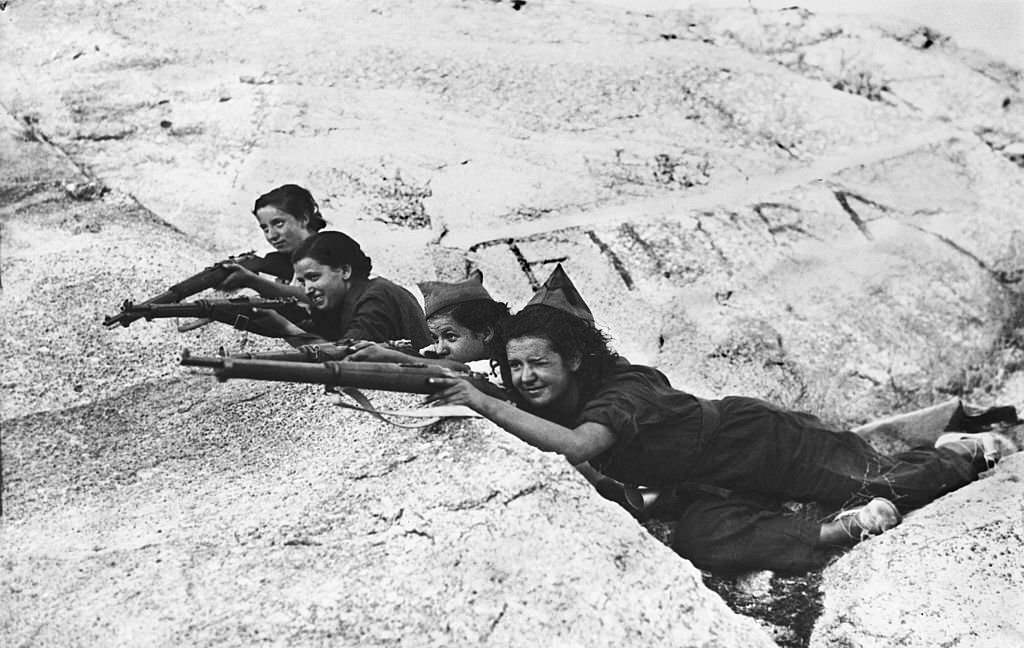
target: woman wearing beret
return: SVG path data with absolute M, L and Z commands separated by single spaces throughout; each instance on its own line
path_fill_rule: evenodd
M 423 294 L 426 321 L 433 343 L 420 349 L 422 360 L 461 371 L 471 370 L 485 374 L 491 371 L 487 347 L 501 323 L 509 314 L 508 306 L 493 299 L 482 283 L 482 273 L 476 270 L 467 279 L 457 282 L 428 281 L 417 284 Z M 353 346 L 358 350 L 347 358 L 354 361 L 407 362 L 410 356 L 383 344 L 360 342 Z

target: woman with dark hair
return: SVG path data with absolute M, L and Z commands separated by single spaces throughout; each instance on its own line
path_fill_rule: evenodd
M 494 300 L 482 284 L 483 274 L 477 269 L 464 281 L 452 283 L 442 282 L 422 282 L 418 284 L 424 296 L 424 308 L 428 326 L 435 343 L 423 352 L 425 356 L 468 364 L 489 361 L 489 346 L 503 322 L 510 314 L 508 304 Z
M 326 225 L 315 200 L 308 190 L 295 184 L 285 184 L 257 197 L 252 211 L 266 239 L 276 249 L 265 258 L 280 257 L 281 265 L 291 266 L 291 254 L 304 240 L 323 229 Z M 301 288 L 289 285 L 290 277 L 275 281 L 261 276 L 237 264 L 227 263 L 224 265 L 234 271 L 217 287 L 226 291 L 249 288 L 268 298 L 289 297 L 303 297 Z
M 507 384 L 513 388 L 519 406 L 488 397 L 458 377 L 431 379 L 445 388 L 430 398 L 436 403 L 468 406 L 539 449 L 561 453 L 574 465 L 588 461 L 602 472 L 625 483 L 678 490 L 691 494 L 673 539 L 673 547 L 699 567 L 719 571 L 762 569 L 797 572 L 822 566 L 839 547 L 885 531 L 900 523 L 902 514 L 970 482 L 1004 454 L 1016 450 L 1008 439 L 993 433 L 943 435 L 933 447 L 918 448 L 892 456 L 881 455 L 854 433 L 834 430 L 812 415 L 785 410 L 760 400 L 736 396 L 710 401 L 672 388 L 666 377 L 653 368 L 631 364 L 613 352 L 593 322 L 578 316 L 583 302 L 567 277 L 557 287 L 545 286 L 533 302 L 502 325 L 500 360 Z M 855 507 L 823 522 L 788 514 L 780 505 L 785 500 L 816 502 L 834 508 Z
M 501 355 L 504 346 L 494 343 L 502 326 L 510 315 L 508 305 L 494 300 L 484 287 L 482 271 L 476 270 L 465 280 L 458 282 L 429 281 L 417 284 L 423 294 L 427 325 L 435 343 L 421 351 L 423 362 L 444 366 L 457 371 L 471 370 L 484 375 L 493 374 L 492 354 Z M 619 504 L 640 520 L 648 517 L 654 502 L 663 501 L 659 492 L 628 486 L 603 474 L 584 461 L 575 467 L 596 489 L 602 496 Z M 345 358 L 350 361 L 409 362 L 409 355 L 382 343 L 358 342 L 352 346 L 357 350 Z M 562 303 L 562 307 L 571 311 L 575 316 L 593 322 L 593 316 L 582 301 L 577 304 Z M 550 286 L 568 278 L 559 265 L 546 283 Z M 604 339 L 596 329 L 592 329 L 602 343 Z M 555 334 L 560 339 L 566 336 Z
M 302 289 L 311 307 L 311 318 L 297 326 L 271 314 L 278 324 L 277 336 L 288 337 L 310 333 L 326 341 L 346 339 L 373 341 L 409 340 L 416 349 L 425 346 L 431 341 L 422 310 L 410 291 L 384 278 L 369 278 L 372 267 L 371 258 L 364 254 L 358 242 L 342 232 L 329 231 L 316 234 L 302 241 L 292 253 L 294 280 Z
M 493 338 L 501 323 L 510 314 L 507 304 L 495 301 L 484 287 L 482 273 L 477 269 L 467 279 L 457 282 L 427 281 L 418 284 L 423 296 L 427 326 L 434 343 L 420 350 L 421 360 L 461 371 L 473 370 L 482 373 L 490 373 L 488 345 Z M 408 362 L 410 356 L 385 344 L 361 342 L 352 346 L 357 350 L 346 358 L 353 361 L 396 362 Z

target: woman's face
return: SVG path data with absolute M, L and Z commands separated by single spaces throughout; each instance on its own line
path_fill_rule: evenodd
M 307 230 L 308 218 L 300 219 L 273 206 L 264 206 L 257 210 L 255 214 L 266 239 L 276 250 L 285 253 L 291 253 L 307 238 L 312 234 Z
M 489 356 L 484 343 L 484 336 L 476 333 L 466 327 L 459 324 L 448 314 L 432 316 L 427 322 L 429 330 L 435 341 L 432 349 L 438 357 L 465 363 L 485 359 Z
M 340 306 L 348 290 L 349 285 L 348 281 L 351 277 L 351 268 L 347 265 L 337 268 L 322 264 L 309 257 L 304 257 L 294 262 L 294 280 L 304 289 L 309 302 L 314 309 L 321 311 L 332 309 Z
M 578 393 L 578 379 L 574 372 L 579 368 L 580 364 L 578 360 L 567 361 L 553 349 L 550 341 L 544 337 L 516 337 L 507 342 L 506 348 L 512 384 L 525 401 L 533 407 L 562 409 L 573 406 Z

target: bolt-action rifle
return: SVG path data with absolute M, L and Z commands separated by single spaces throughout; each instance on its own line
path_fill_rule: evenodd
M 228 299 L 201 299 L 190 302 L 134 304 L 127 300 L 122 306 L 122 313 L 135 319 L 142 318 L 149 320 L 161 318 L 183 317 L 190 318 L 205 318 L 229 324 L 241 330 L 249 330 L 249 324 L 257 315 L 258 309 L 275 311 L 292 321 L 303 319 L 309 315 L 296 298 L 273 299 L 251 298 L 242 296 Z
M 186 350 L 182 352 L 181 364 L 187 366 L 206 367 L 214 369 L 213 374 L 220 382 L 238 378 L 297 383 L 320 384 L 329 388 L 346 387 L 423 394 L 431 394 L 444 388 L 427 382 L 432 378 L 451 377 L 455 375 L 469 379 L 475 387 L 487 394 L 504 400 L 508 397 L 501 388 L 487 380 L 484 375 L 470 372 L 460 374 L 439 366 L 420 363 L 387 363 L 332 361 L 318 363 L 247 359 L 218 356 L 193 356 Z
M 165 304 L 178 302 L 204 290 L 215 287 L 224 281 L 233 272 L 223 265 L 229 262 L 236 263 L 253 272 L 267 274 L 282 278 L 290 278 L 292 274 L 292 267 L 286 255 L 274 253 L 261 257 L 251 252 L 247 252 L 216 263 L 170 287 L 165 291 L 136 305 L 140 307 L 155 304 Z M 126 327 L 143 315 L 126 312 L 123 308 L 120 313 L 105 318 L 103 324 L 109 328 L 119 324 Z
M 330 343 L 302 345 L 296 349 L 284 351 L 252 352 L 240 352 L 228 354 L 222 347 L 218 356 L 234 359 L 283 361 L 290 362 L 309 362 L 320 363 L 328 361 L 341 360 L 353 352 L 351 346 L 354 341 L 350 339 L 346 339 Z

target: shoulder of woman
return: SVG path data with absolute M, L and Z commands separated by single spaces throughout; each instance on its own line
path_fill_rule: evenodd
M 662 373 L 651 367 L 643 365 L 632 365 L 625 362 L 617 363 L 608 370 L 597 385 L 594 391 L 594 398 L 611 393 L 618 393 L 627 394 L 672 389 L 670 384 Z
M 415 296 L 406 288 L 383 277 L 375 277 L 367 281 L 365 290 L 360 297 L 360 301 L 371 300 L 402 301 L 407 300 L 416 301 Z

